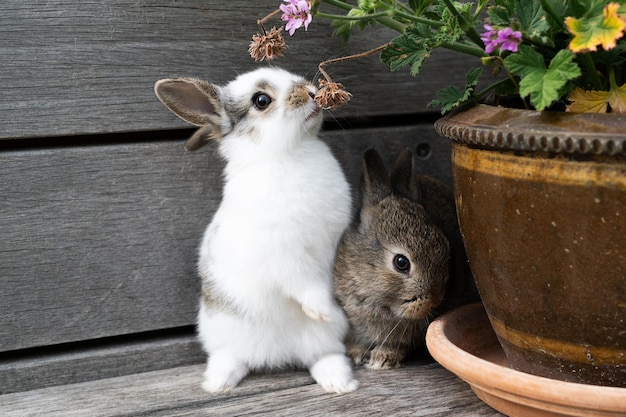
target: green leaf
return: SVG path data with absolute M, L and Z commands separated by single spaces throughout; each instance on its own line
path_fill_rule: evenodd
M 417 25 L 414 27 L 408 28 L 406 33 L 392 40 L 391 44 L 384 49 L 381 54 L 381 60 L 388 65 L 391 71 L 396 71 L 405 66 L 411 66 L 411 74 L 415 76 L 418 74 L 424 61 L 431 55 L 432 50 L 439 46 L 434 41 L 431 37 L 429 28 L 424 25 Z
M 478 82 L 483 68 L 475 68 L 466 73 L 466 83 L 465 90 L 461 91 L 457 86 L 449 86 L 438 91 L 438 99 L 432 101 L 428 103 L 428 107 L 441 107 L 441 113 L 444 114 L 456 107 L 464 103 L 470 99 Z
M 540 2 L 529 2 L 526 0 L 515 0 L 515 7 L 521 28 L 521 30 L 527 38 L 540 41 L 543 44 L 553 44 L 549 34 L 550 26 L 547 20 L 546 12 L 541 5 Z
M 543 71 L 547 70 L 545 65 L 543 56 L 528 45 L 520 45 L 518 53 L 509 55 L 504 61 L 506 67 L 514 74 L 520 77 L 523 77 L 533 72 L 543 70 Z
M 507 1 L 495 1 L 496 4 L 491 7 L 487 8 L 488 18 L 488 22 L 493 25 L 497 26 L 501 26 L 505 27 L 510 25 L 511 20 L 511 16 L 514 11 L 514 5 L 513 0 Z
M 331 24 L 334 28 L 333 32 L 333 36 L 341 37 L 344 42 L 348 41 L 352 34 L 353 28 L 353 22 L 345 20 L 333 20 Z
M 409 0 L 408 4 L 411 9 L 415 12 L 415 15 L 420 15 L 432 4 L 433 0 Z
M 574 54 L 568 50 L 562 50 L 558 52 L 547 67 L 542 56 L 528 45 L 521 45 L 519 53 L 511 55 L 504 59 L 504 63 L 511 73 L 520 77 L 519 92 L 522 98 L 530 96 L 530 102 L 539 111 L 543 110 L 559 99 L 568 82 L 580 76 L 582 71 L 574 61 Z
M 541 0 L 542 6 L 546 12 L 546 16 L 551 27 L 554 32 L 560 32 L 563 27 L 563 23 L 566 17 L 572 14 L 571 11 L 571 6 L 574 1 L 568 0 Z

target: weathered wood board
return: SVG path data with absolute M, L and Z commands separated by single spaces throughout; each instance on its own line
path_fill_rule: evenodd
M 0 393 L 118 376 L 202 362 L 205 358 L 193 334 L 199 289 L 195 268 L 197 245 L 220 200 L 222 163 L 210 149 L 188 154 L 181 147 L 190 127 L 166 110 L 153 95 L 154 82 L 163 77 L 196 76 L 221 84 L 258 65 L 247 54 L 249 39 L 258 29 L 256 22 L 281 1 L 264 2 L 203 0 L 106 1 L 4 0 L 0 20 L 0 218 Z M 227 415 L 360 415 L 371 412 L 389 415 L 498 415 L 475 398 L 467 386 L 435 364 L 392 371 L 379 381 L 378 375 L 360 370 L 363 386 L 357 395 L 325 396 L 304 372 L 253 377 L 231 396 L 212 398 L 198 389 L 202 365 L 0 396 L 0 415 L 193 415 L 217 412 Z M 354 95 L 350 103 L 328 117 L 337 121 L 323 135 L 341 162 L 355 190 L 360 175 L 362 151 L 375 146 L 390 165 L 399 149 L 408 146 L 416 152 L 417 171 L 434 175 L 450 184 L 449 145 L 438 138 L 431 126 L 433 115 L 426 105 L 439 89 L 451 83 L 463 86 L 468 60 L 443 53 L 433 55 L 417 80 L 404 71 L 392 74 L 376 57 L 329 66 L 328 71 Z M 382 28 L 345 44 L 331 36 L 332 29 L 328 21 L 317 21 L 287 40 L 290 46 L 285 57 L 275 63 L 315 80 L 319 61 L 369 49 L 390 40 L 391 32 Z
M 280 1 L 161 0 L 149 1 L 123 0 L 92 1 L 36 0 L 3 0 L 0 16 L 0 120 L 0 139 L 43 138 L 84 134 L 154 130 L 182 127 L 184 123 L 168 112 L 153 95 L 153 83 L 160 78 L 179 76 L 194 76 L 225 84 L 237 74 L 260 66 L 248 56 L 247 48 L 252 35 L 258 31 L 256 21 L 277 7 Z M 426 104 L 435 98 L 437 90 L 451 83 L 463 86 L 467 60 L 445 53 L 433 55 L 417 79 L 404 70 L 393 74 L 375 57 L 328 66 L 327 70 L 353 94 L 353 101 L 337 113 L 337 117 L 372 115 L 412 114 L 427 111 Z M 331 36 L 332 29 L 328 21 L 322 19 L 313 21 L 307 32 L 299 31 L 287 40 L 290 46 L 285 57 L 274 63 L 315 79 L 318 63 L 326 59 L 367 50 L 389 41 L 393 34 L 389 29 L 356 36 L 347 44 Z
M 48 417 L 109 416 L 190 416 L 209 415 L 232 416 L 375 416 L 498 417 L 503 416 L 480 401 L 473 393 L 467 384 L 435 363 L 418 362 L 399 369 L 388 371 L 371 371 L 360 367 L 356 373 L 361 385 L 357 391 L 344 395 L 327 395 L 305 371 L 288 371 L 267 375 L 253 375 L 244 380 L 233 392 L 223 395 L 208 395 L 200 387 L 204 365 L 196 365 L 77 384 L 0 396 L 0 415 L 7 417 L 33 417 L 43 415 Z
M 172 141 L 0 152 L 0 231 L 0 352 L 190 325 L 195 323 L 199 285 L 195 270 L 197 245 L 220 200 L 222 163 L 209 148 L 194 153 L 185 153 L 181 141 Z M 416 162 L 419 170 L 438 174 L 449 183 L 449 149 L 446 142 L 438 138 L 429 124 L 393 128 L 338 130 L 324 133 L 324 137 L 339 158 L 355 188 L 361 171 L 361 155 L 366 147 L 375 146 L 390 163 L 402 147 L 430 146 L 431 153 Z
M 0 395 L 15 392 L 26 391 L 41 388 L 101 379 L 201 363 L 207 359 L 193 330 L 186 328 L 184 330 L 168 332 L 164 335 L 139 334 L 128 338 L 116 338 L 60 347 L 44 347 L 35 352 L 31 350 L 10 355 L 0 353 Z

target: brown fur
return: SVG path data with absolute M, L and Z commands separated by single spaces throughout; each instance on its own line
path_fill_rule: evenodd
M 346 340 L 348 352 L 356 363 L 366 362 L 373 369 L 384 369 L 398 367 L 408 352 L 423 344 L 428 321 L 442 305 L 446 308 L 476 299 L 458 228 L 452 192 L 441 183 L 431 178 L 414 176 L 412 170 L 412 153 L 407 150 L 402 152 L 391 175 L 386 170 L 378 154 L 371 149 L 365 153 L 365 166 L 361 189 L 363 197 L 359 215 L 344 235 L 338 248 L 335 266 L 335 293 L 350 321 L 350 331 Z M 409 272 L 398 272 L 393 266 L 393 256 L 400 253 L 412 261 Z M 445 300 L 450 295 L 466 299 Z
M 308 89 L 306 85 L 296 85 L 292 90 L 289 95 L 288 100 L 288 105 L 294 108 L 298 108 L 307 103 L 310 98 L 314 97 L 314 93 Z
M 188 151 L 194 151 L 214 140 L 221 139 L 226 128 L 220 116 L 222 107 L 219 90 L 216 86 L 205 81 L 191 78 L 161 79 L 155 85 L 155 92 L 160 101 L 165 104 L 168 108 L 182 119 L 197 126 L 201 126 L 184 145 Z

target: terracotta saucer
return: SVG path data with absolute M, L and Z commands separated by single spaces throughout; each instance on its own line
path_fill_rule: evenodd
M 429 326 L 426 338 L 427 346 L 432 356 L 443 366 L 470 384 L 471 388 L 481 400 L 495 409 L 509 416 L 540 416 L 544 417 L 569 416 L 626 416 L 626 388 L 607 387 L 566 382 L 531 375 L 511 369 L 491 327 L 482 304 L 478 303 L 461 307 L 440 317 Z

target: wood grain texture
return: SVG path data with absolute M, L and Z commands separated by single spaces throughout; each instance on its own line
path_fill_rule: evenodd
M 185 153 L 181 140 L 130 144 L 0 152 L 0 231 L 0 352 L 84 340 L 190 325 L 195 323 L 199 285 L 195 270 L 197 248 L 202 234 L 221 198 L 221 173 L 223 165 L 210 147 L 195 153 Z M 439 139 L 430 125 L 411 126 L 330 131 L 323 134 L 343 165 L 354 189 L 361 173 L 361 156 L 366 147 L 375 146 L 390 163 L 401 148 L 429 145 L 432 153 L 417 162 L 417 167 L 450 182 L 449 149 L 445 141 Z
M 52 348 L 50 352 L 25 355 L 3 360 L 0 353 L 0 394 L 4 394 L 107 378 L 201 363 L 205 361 L 206 357 L 195 335 L 173 334 L 167 336 L 135 337 L 133 341 L 111 342 L 96 341 L 88 346 L 82 345 L 61 350 Z
M 372 371 L 360 368 L 355 372 L 361 384 L 357 391 L 344 395 L 326 395 L 305 371 L 287 371 L 275 374 L 249 376 L 232 393 L 223 395 L 208 395 L 200 387 L 204 365 L 189 366 L 128 376 L 0 396 L 0 415 L 7 417 L 24 417 L 44 415 L 48 417 L 101 416 L 181 416 L 215 415 L 226 416 L 351 416 L 375 415 L 386 416 L 493 417 L 502 415 L 481 402 L 465 383 L 435 363 L 420 362 L 390 371 Z
M 206 0 L 154 1 L 120 0 L 95 1 L 37 0 L 3 0 L 0 18 L 0 83 L 4 86 L 0 91 L 0 139 L 43 137 L 98 133 L 152 130 L 180 127 L 186 125 L 167 111 L 154 96 L 153 85 L 157 79 L 176 76 L 193 76 L 224 84 L 237 74 L 260 66 L 249 57 L 247 50 L 252 34 L 258 31 L 256 20 L 269 13 L 279 2 L 263 2 Z M 463 85 L 467 60 L 442 52 L 432 57 L 417 80 L 405 71 L 393 74 L 375 57 L 329 66 L 328 70 L 353 93 L 353 101 L 338 112 L 337 116 L 405 114 L 426 111 L 426 104 L 435 97 L 435 92 L 449 83 Z M 288 40 L 290 47 L 285 57 L 275 63 L 314 79 L 318 63 L 325 59 L 370 49 L 390 40 L 392 31 L 379 30 L 355 37 L 347 44 L 331 36 L 332 30 L 328 21 L 321 19 L 312 23 L 308 32 L 300 31 Z
M 185 155 L 176 143 L 152 143 L 143 145 L 126 145 L 11 152 L 0 153 L 0 168 L 3 180 L 0 186 L 0 227 L 3 237 L 0 247 L 0 322 L 0 347 L 10 350 L 191 324 L 199 288 L 195 272 L 196 245 L 220 198 L 220 171 L 218 161 L 206 154 Z

